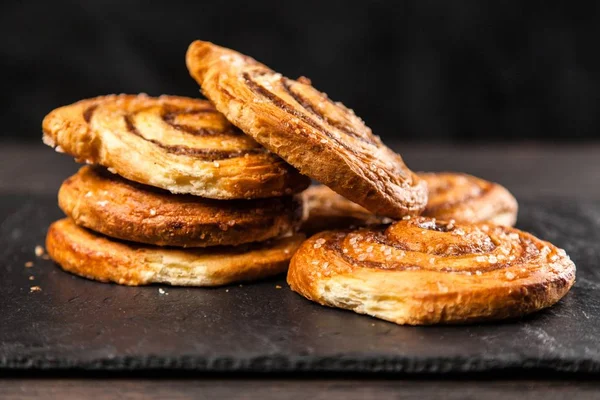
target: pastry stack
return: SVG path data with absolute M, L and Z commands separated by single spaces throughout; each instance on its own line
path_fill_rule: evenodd
M 366 314 L 400 324 L 459 323 L 517 317 L 551 306 L 567 293 L 575 280 L 575 266 L 563 250 L 513 227 L 517 216 L 517 201 L 503 186 L 461 173 L 415 173 L 350 110 L 315 89 L 308 78 L 289 79 L 249 57 L 208 42 L 196 41 L 189 47 L 186 58 L 188 70 L 210 102 L 172 97 L 112 96 L 88 100 L 53 111 L 44 122 L 45 142 L 83 161 L 106 168 L 87 166 L 63 184 L 58 201 L 69 218 L 51 225 L 47 241 L 48 252 L 64 269 L 95 279 L 130 284 L 157 282 L 204 286 L 258 278 L 284 271 L 289 260 L 288 282 L 292 290 L 314 302 Z M 321 183 L 294 197 L 308 185 L 308 177 Z M 300 230 L 312 236 L 306 240 L 294 233 L 300 222 Z
M 64 182 L 59 191 L 59 205 L 68 218 L 55 222 L 49 229 L 46 242 L 48 254 L 66 270 L 88 278 L 128 285 L 159 283 L 178 285 L 210 286 L 260 278 L 284 272 L 292 255 L 304 237 L 296 233 L 303 214 L 302 200 L 293 195 L 306 187 L 309 181 L 275 155 L 268 152 L 225 120 L 207 101 L 176 97 L 158 97 L 117 95 L 86 100 L 52 111 L 43 122 L 44 142 L 88 164 Z

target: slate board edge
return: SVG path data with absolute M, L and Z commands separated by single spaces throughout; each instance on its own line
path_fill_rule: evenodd
M 525 372 L 529 371 L 592 374 L 597 375 L 600 371 L 600 360 L 592 359 L 547 359 L 541 358 L 525 360 L 518 358 L 511 359 L 459 358 L 420 359 L 399 357 L 342 355 L 322 356 L 304 356 L 292 357 L 279 355 L 261 356 L 247 358 L 231 357 L 217 357 L 185 356 L 170 358 L 156 356 L 137 356 L 92 359 L 88 361 L 78 361 L 65 359 L 40 357 L 0 358 L 0 371 L 90 371 L 184 371 L 207 372 L 294 373 L 302 372 L 319 373 L 377 373 L 406 375 L 415 374 L 487 373 L 511 370 Z

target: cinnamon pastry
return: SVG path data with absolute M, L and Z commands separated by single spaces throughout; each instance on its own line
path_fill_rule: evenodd
M 189 249 L 161 248 L 111 240 L 80 227 L 68 219 L 63 219 L 51 224 L 46 239 L 46 248 L 50 257 L 66 271 L 91 279 L 134 286 L 155 283 L 185 286 L 216 286 L 241 281 L 255 280 L 284 272 L 291 256 L 303 240 L 303 235 L 296 235 L 256 244 L 200 249 Z
M 355 114 L 340 103 L 333 102 L 324 94 L 313 88 L 307 78 L 301 78 L 296 81 L 284 77 L 251 58 L 231 50 L 207 42 L 195 41 L 189 48 L 187 54 L 187 65 L 191 75 L 201 86 L 203 92 L 229 120 L 268 149 L 299 169 L 302 173 L 323 183 L 338 193 L 378 215 L 398 218 L 404 215 L 420 213 L 426 205 L 427 197 L 426 185 L 405 165 L 401 157 L 385 146 Z
M 309 299 L 322 304 L 351 310 L 400 324 L 414 325 L 444 323 L 459 323 L 517 317 L 551 306 L 564 296 L 573 284 L 575 277 L 575 266 L 564 251 L 529 234 L 513 228 L 484 224 L 454 224 L 424 217 L 415 217 L 377 228 L 364 228 L 354 231 L 328 231 L 315 235 L 303 243 L 292 259 L 287 279 L 292 289 Z
M 324 185 L 312 185 L 302 193 L 302 197 L 305 207 L 307 215 L 301 226 L 300 230 L 309 236 L 325 230 L 342 229 L 353 227 L 372 225 L 391 222 L 389 218 L 376 216 L 361 206 L 349 200 L 338 194 Z
M 290 196 L 265 199 L 245 200 L 214 200 L 188 195 L 174 195 L 162 190 L 128 181 L 99 167 L 84 166 L 77 173 L 66 180 L 60 188 L 58 199 L 60 208 L 79 225 L 118 239 L 161 246 L 202 247 L 220 245 L 234 245 L 265 240 L 294 233 L 299 225 L 303 211 L 301 201 Z
M 168 190 L 174 193 L 186 193 L 214 199 L 260 198 L 280 196 L 301 191 L 309 184 L 309 180 L 277 157 L 267 151 L 232 125 L 206 101 L 174 96 L 149 97 L 145 95 L 110 95 L 81 101 L 52 111 L 43 121 L 44 143 L 74 156 L 78 161 L 102 165 L 130 180 Z
M 419 173 L 420 177 L 428 183 L 429 199 L 423 215 L 445 220 L 453 219 L 457 221 L 468 222 L 488 222 L 500 225 L 512 226 L 516 223 L 518 208 L 517 201 L 507 189 L 500 185 L 467 174 L 447 172 L 440 173 Z
M 443 173 L 418 173 L 420 177 L 428 183 L 429 190 L 428 203 L 422 215 L 439 219 L 470 223 L 487 222 L 500 225 L 513 226 L 516 222 L 518 206 L 517 202 L 510 192 L 502 186 L 470 175 L 459 173 L 445 172 Z M 318 185 L 310 187 L 302 193 L 307 208 L 307 216 L 300 230 L 310 235 L 324 230 L 348 228 L 354 226 L 364 226 L 391 222 L 388 218 L 380 217 L 374 215 L 362 207 L 339 195 L 324 185 Z

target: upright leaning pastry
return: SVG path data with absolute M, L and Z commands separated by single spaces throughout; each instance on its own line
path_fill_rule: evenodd
M 248 56 L 207 42 L 195 41 L 189 47 L 186 59 L 190 74 L 200 85 L 204 94 L 226 118 L 265 147 L 298 169 L 301 173 L 319 181 L 338 193 L 378 215 L 396 218 L 420 213 L 426 205 L 427 197 L 426 184 L 407 168 L 401 157 L 384 145 L 352 110 L 332 101 L 328 97 L 311 86 L 311 82 L 305 78 L 294 80 L 286 78 Z

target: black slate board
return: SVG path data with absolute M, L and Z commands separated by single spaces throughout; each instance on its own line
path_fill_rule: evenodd
M 516 321 L 465 326 L 403 327 L 350 312 L 326 308 L 313 304 L 290 291 L 282 278 L 255 284 L 208 289 L 162 287 L 167 294 L 159 294 L 159 286 L 132 288 L 93 282 L 67 274 L 49 261 L 34 257 L 34 247 L 43 243 L 46 228 L 50 222 L 61 217 L 54 197 L 5 196 L 0 198 L 0 370 L 47 370 L 109 371 L 154 370 L 286 372 L 297 371 L 324 372 L 453 373 L 519 370 L 523 372 L 560 371 L 599 373 L 600 366 L 600 209 L 592 203 L 547 201 L 541 203 L 521 201 L 520 227 L 565 248 L 577 264 L 577 282 L 571 292 L 553 308 Z M 29 293 L 32 285 L 40 285 L 42 292 Z M 26 261 L 35 261 L 32 268 L 23 267 Z

